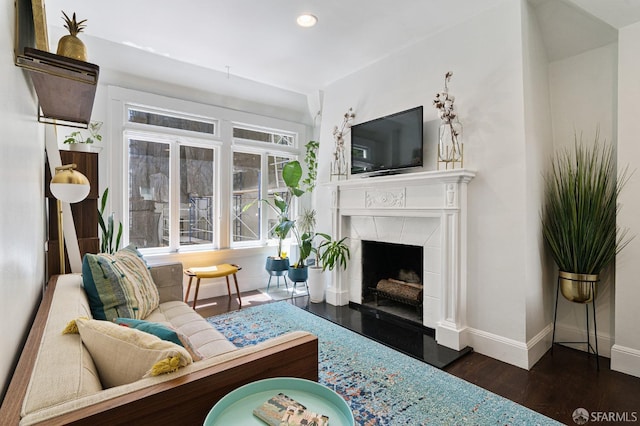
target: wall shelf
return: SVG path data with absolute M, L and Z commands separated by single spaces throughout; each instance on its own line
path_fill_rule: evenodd
M 16 65 L 26 69 L 31 76 L 39 101 L 38 121 L 50 124 L 60 124 L 78 127 L 87 128 L 90 121 L 96 90 L 100 66 L 32 48 L 26 47 L 23 54 L 17 56 Z

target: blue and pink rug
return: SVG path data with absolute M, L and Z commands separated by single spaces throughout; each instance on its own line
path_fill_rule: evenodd
M 285 302 L 275 302 L 208 318 L 209 322 L 224 334 L 235 345 L 241 347 L 257 343 L 292 330 L 305 330 L 319 336 L 319 382 L 340 394 L 350 405 L 357 424 L 366 425 L 555 425 L 559 423 L 529 409 L 419 361 Z

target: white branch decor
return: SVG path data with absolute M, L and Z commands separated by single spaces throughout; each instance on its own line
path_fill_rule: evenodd
M 352 108 L 350 108 L 344 115 L 341 127 L 334 126 L 333 133 L 335 144 L 335 149 L 333 154 L 333 158 L 331 166 L 331 177 L 340 180 L 347 177 L 347 161 L 345 151 L 345 145 L 344 136 L 351 126 L 351 122 L 355 116 Z
M 438 116 L 441 120 L 439 131 L 438 158 L 438 169 L 441 163 L 445 163 L 445 169 L 451 164 L 454 169 L 457 163 L 462 167 L 463 161 L 462 126 L 458 119 L 458 116 L 454 105 L 455 97 L 449 94 L 448 85 L 453 73 L 450 71 L 445 74 L 445 84 L 444 91 L 437 93 L 433 101 L 433 105 L 438 111 Z

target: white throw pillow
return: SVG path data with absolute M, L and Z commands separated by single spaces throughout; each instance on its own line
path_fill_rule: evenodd
M 83 343 L 91 355 L 103 386 L 107 388 L 134 382 L 144 377 L 157 375 L 172 372 L 193 362 L 192 358 L 186 349 L 174 343 L 163 340 L 151 334 L 105 321 L 80 318 L 75 321 Z

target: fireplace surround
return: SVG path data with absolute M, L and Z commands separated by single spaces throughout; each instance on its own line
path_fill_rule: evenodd
M 351 260 L 346 271 L 335 271 L 326 295 L 327 303 L 338 306 L 362 302 L 362 241 L 410 245 L 422 247 L 423 257 L 421 274 L 424 287 L 422 325 L 435 329 L 438 343 L 456 350 L 465 348 L 467 264 L 467 186 L 476 174 L 472 171 L 459 169 L 453 170 L 420 172 L 368 178 L 355 178 L 328 184 L 331 191 L 332 233 L 337 238 L 347 237 L 351 253 Z

